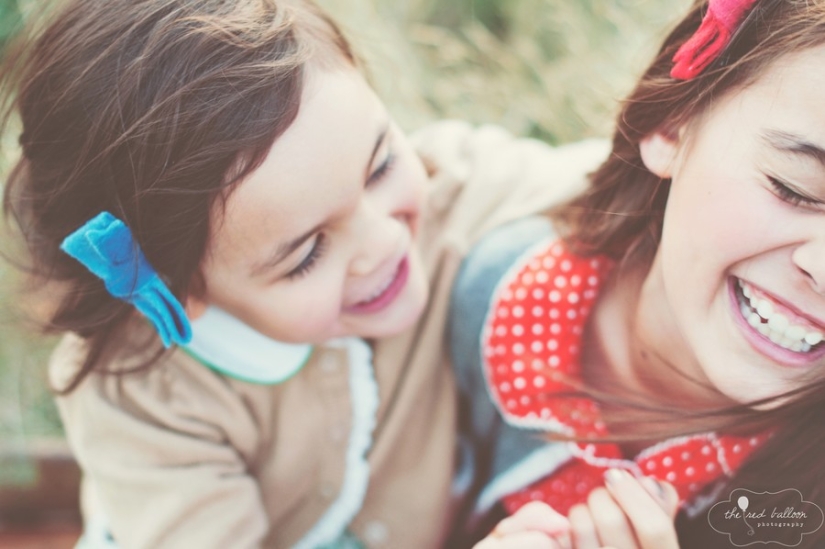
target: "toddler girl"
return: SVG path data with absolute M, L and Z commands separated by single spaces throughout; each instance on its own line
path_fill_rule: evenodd
M 708 509 L 740 488 L 763 494 L 759 508 L 800 508 L 799 494 L 821 508 L 825 502 L 825 470 L 818 464 L 825 444 L 822 416 L 825 399 L 825 155 L 825 111 L 820 92 L 825 84 L 825 2 L 788 0 L 706 0 L 698 3 L 668 38 L 622 109 L 609 158 L 590 178 L 590 188 L 554 211 L 550 221 L 534 218 L 505 226 L 485 238 L 469 257 L 457 282 L 451 329 L 460 385 L 468 400 L 468 423 L 478 447 L 490 449 L 481 461 L 488 477 L 474 509 L 478 517 L 499 505 L 509 515 L 533 499 L 544 502 L 570 522 L 559 522 L 577 547 L 675 547 L 718 547 L 730 541 L 708 519 Z M 506 547 L 508 536 L 531 531 L 533 522 L 523 517 L 505 522 L 484 547 Z M 816 526 L 822 512 L 810 506 L 813 521 L 804 531 L 804 547 L 821 547 L 825 532 Z M 758 540 L 800 545 L 803 529 L 785 528 Z M 669 491 L 678 494 L 679 513 L 673 526 Z M 544 443 L 535 433 L 549 433 L 560 442 Z M 647 474 L 665 484 L 639 479 Z
M 75 0 L 64 4 L 20 46 L 7 52 L 2 75 L 4 98 L 20 114 L 22 155 L 7 183 L 5 208 L 26 240 L 35 281 L 43 282 L 47 330 L 64 334 L 49 366 L 68 440 L 84 472 L 85 543 L 126 547 L 438 547 L 446 536 L 471 463 L 457 452 L 454 383 L 442 345 L 450 286 L 465 251 L 485 230 L 551 205 L 582 181 L 582 166 L 593 166 L 605 151 L 598 145 L 555 150 L 533 141 L 515 141 L 496 128 L 473 130 L 461 123 L 442 123 L 419 133 L 417 153 L 364 81 L 356 57 L 334 23 L 308 0 Z M 559 175 L 559 185 L 546 186 L 550 173 Z

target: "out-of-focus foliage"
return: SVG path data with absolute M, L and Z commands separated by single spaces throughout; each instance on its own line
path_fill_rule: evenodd
M 667 29 L 687 7 L 691 0 L 316 0 L 337 18 L 364 58 L 375 87 L 403 128 L 414 129 L 439 118 L 461 118 L 476 123 L 497 123 L 517 134 L 537 136 L 555 144 L 609 133 L 618 99 L 627 93 Z M 8 266 L 0 264 L 0 439 L 59 433 L 59 426 L 44 380 L 46 345 L 34 343 L 33 330 L 18 320 L 11 305 L 17 303 Z M 0 0 L 0 45 L 17 25 L 20 13 L 35 13 L 41 0 Z M 14 155 L 15 136 L 0 136 L 0 162 Z
M 584 137 L 609 134 L 618 99 L 625 95 L 656 49 L 666 31 L 690 5 L 688 0 L 320 0 L 343 24 L 367 60 L 378 89 L 404 127 L 416 127 L 429 120 L 447 117 L 500 124 L 521 135 L 533 135 L 554 143 L 566 142 Z

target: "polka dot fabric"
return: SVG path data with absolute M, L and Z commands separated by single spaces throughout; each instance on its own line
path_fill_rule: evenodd
M 598 295 L 599 288 L 613 265 L 605 258 L 581 258 L 569 252 L 561 241 L 551 241 L 532 250 L 501 283 L 493 299 L 482 334 L 483 367 L 490 394 L 505 419 L 513 425 L 575 435 L 582 438 L 608 435 L 597 404 L 590 399 L 562 395 L 578 388 L 581 382 L 579 357 L 581 341 L 586 321 Z M 565 515 L 573 505 L 585 502 L 590 491 L 604 484 L 603 473 L 610 467 L 626 468 L 637 475 L 653 476 L 674 484 L 684 504 L 723 475 L 730 476 L 749 455 L 767 439 L 766 435 L 749 438 L 722 436 L 709 433 L 671 439 L 647 449 L 632 460 L 624 459 L 620 448 L 614 444 L 570 443 L 574 458 L 553 473 L 529 487 L 504 498 L 504 506 L 511 514 L 530 500 L 544 501 Z

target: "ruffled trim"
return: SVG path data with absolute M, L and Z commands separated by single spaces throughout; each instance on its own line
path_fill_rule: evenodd
M 336 541 L 344 532 L 353 519 L 362 508 L 369 482 L 370 468 L 367 459 L 367 453 L 371 447 L 379 400 L 378 386 L 374 376 L 371 348 L 362 340 L 355 338 L 334 341 L 330 345 L 346 347 L 349 355 L 350 371 L 349 381 L 352 407 L 352 426 L 346 454 L 346 468 L 345 477 L 338 497 L 314 526 L 292 548 L 297 549 L 313 549 Z

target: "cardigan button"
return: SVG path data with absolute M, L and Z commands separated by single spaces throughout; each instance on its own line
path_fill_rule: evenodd
M 324 373 L 330 374 L 335 373 L 338 369 L 338 361 L 332 356 L 325 356 L 321 363 L 321 368 Z
M 364 538 L 367 543 L 372 544 L 382 544 L 387 542 L 389 538 L 389 529 L 382 521 L 374 520 L 367 523 L 364 529 Z
M 334 484 L 330 482 L 323 482 L 320 487 L 319 492 L 322 497 L 327 500 L 331 500 L 335 497 L 337 492 L 336 488 Z

